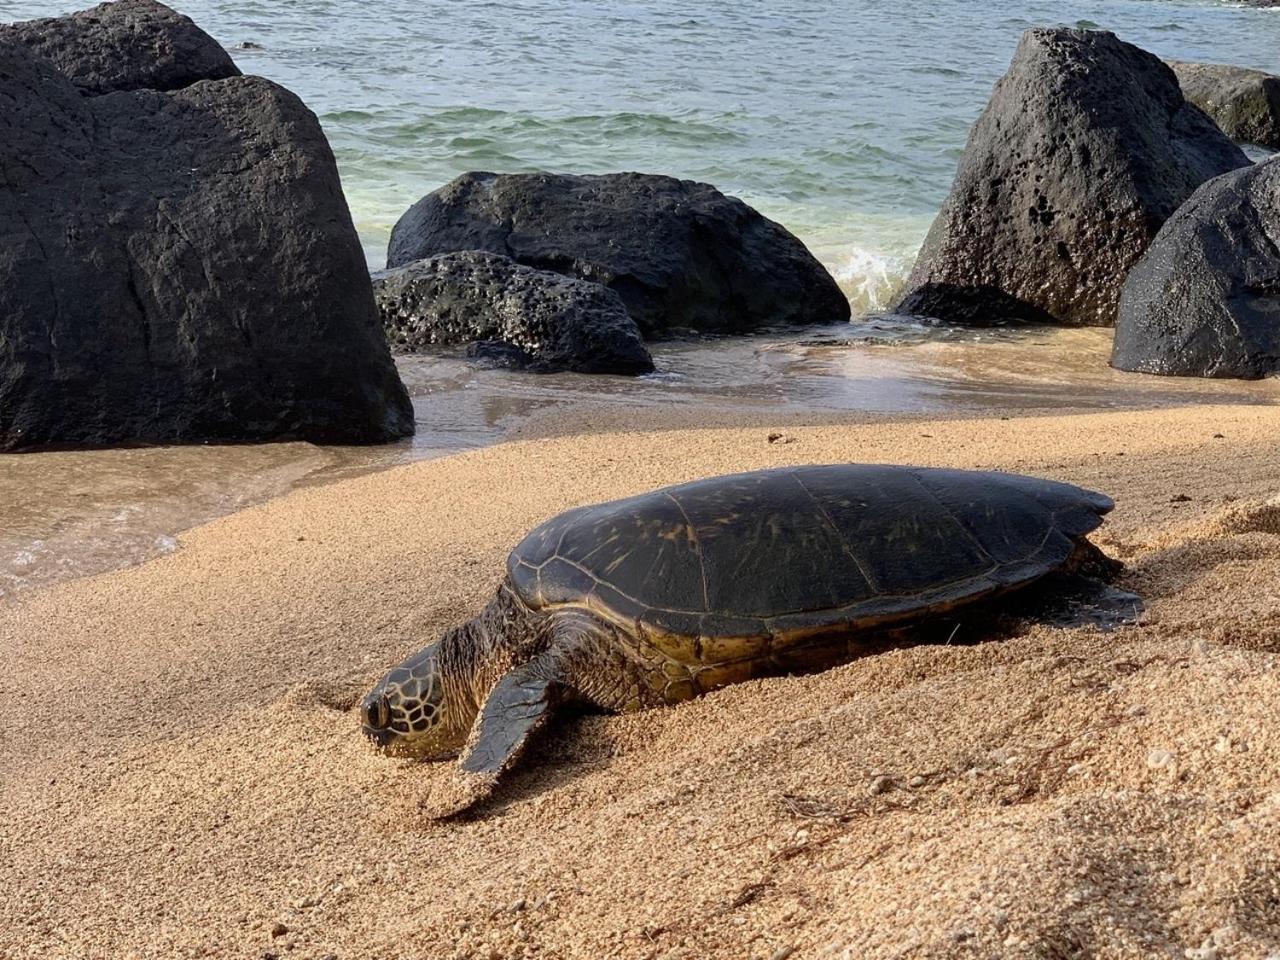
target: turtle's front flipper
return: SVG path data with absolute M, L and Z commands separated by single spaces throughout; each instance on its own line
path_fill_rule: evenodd
M 565 690 L 565 679 L 559 658 L 549 654 L 545 654 L 511 671 L 496 684 L 483 704 L 467 744 L 448 784 L 423 804 L 424 811 L 435 819 L 462 812 L 484 798 L 491 792 L 499 777 L 520 755 L 533 733 L 545 723 Z

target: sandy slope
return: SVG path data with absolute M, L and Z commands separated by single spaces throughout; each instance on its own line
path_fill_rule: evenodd
M 1280 507 L 1264 504 L 1280 491 L 1280 407 L 1205 407 L 1038 419 L 783 428 L 796 442 L 768 444 L 764 429 L 643 432 L 511 444 L 296 493 L 185 534 L 182 551 L 134 569 L 33 593 L 0 609 L 0 957 L 40 957 L 680 957 L 1073 956 L 1263 957 L 1280 947 Z M 1131 565 L 1126 584 L 1150 598 L 1143 624 L 1110 635 L 1035 627 L 1007 642 L 902 649 L 813 676 L 745 684 L 681 708 L 618 718 L 585 718 L 560 726 L 478 819 L 437 825 L 415 814 L 440 770 L 377 758 L 358 738 L 351 704 L 388 664 L 478 608 L 496 583 L 506 551 L 530 525 L 568 506 L 736 468 L 857 459 L 1016 469 L 1072 480 L 1113 493 L 1119 507 L 1096 541 Z

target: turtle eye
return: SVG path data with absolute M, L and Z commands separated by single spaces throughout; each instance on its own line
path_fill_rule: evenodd
M 379 730 L 385 728 L 389 725 L 390 715 L 389 703 L 384 695 L 376 695 L 368 698 L 363 705 L 363 723 L 371 729 Z

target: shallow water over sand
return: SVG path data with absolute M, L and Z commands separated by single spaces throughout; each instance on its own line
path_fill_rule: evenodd
M 184 529 L 286 492 L 294 487 L 521 437 L 672 425 L 758 423 L 764 428 L 837 417 L 988 416 L 1211 403 L 1272 403 L 1280 401 L 1280 379 L 1253 383 L 1169 379 L 1119 373 L 1105 365 L 1112 334 L 1104 330 L 957 331 L 928 329 L 888 321 L 872 321 L 750 338 L 656 344 L 657 373 L 638 379 L 563 374 L 539 376 L 478 367 L 448 354 L 400 359 L 401 374 L 414 397 L 419 433 L 411 442 L 372 448 L 325 448 L 303 443 L 59 452 L 6 456 L 0 467 L 0 597 L 56 581 L 122 567 L 177 548 L 176 535 Z

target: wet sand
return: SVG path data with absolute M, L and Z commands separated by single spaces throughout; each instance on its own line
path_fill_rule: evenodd
M 135 568 L 22 593 L 0 607 L 0 957 L 635 957 L 1266 957 L 1280 942 L 1280 592 L 1279 407 L 1219 404 L 1032 417 L 1012 411 L 955 419 L 911 416 L 867 424 L 783 412 L 749 426 L 669 429 L 670 411 L 631 410 L 630 431 L 548 437 L 493 446 L 293 492 L 181 534 L 178 549 Z M 353 703 L 387 665 L 477 609 L 497 583 L 505 554 L 528 527 L 565 507 L 728 470 L 841 459 L 1005 468 L 1071 480 L 1114 494 L 1118 507 L 1095 541 L 1130 565 L 1122 583 L 1149 601 L 1140 624 L 1110 634 L 1030 625 L 1003 642 L 925 646 L 878 655 L 815 676 L 755 681 L 680 707 L 624 717 L 584 717 L 559 725 L 477 818 L 449 824 L 422 820 L 416 804 L 442 782 L 442 768 L 378 758 L 359 739 Z
M 766 425 L 780 418 L 848 423 L 927 416 L 955 418 L 1114 409 L 1142 409 L 1176 404 L 1280 402 L 1280 380 L 1249 383 L 1158 378 L 1119 373 L 1106 365 L 1111 335 L 1107 330 L 1038 329 L 981 331 L 925 328 L 891 319 L 872 320 L 747 338 L 663 343 L 654 348 L 659 371 L 647 377 L 536 376 L 475 367 L 448 354 L 400 358 L 400 370 L 414 398 L 419 434 L 410 442 L 370 448 L 323 448 L 301 444 L 46 453 L 5 458 L 0 488 L 0 600 L 18 591 L 124 566 L 172 549 L 180 531 L 295 488 L 514 439 L 628 428 L 637 412 L 669 426 Z

